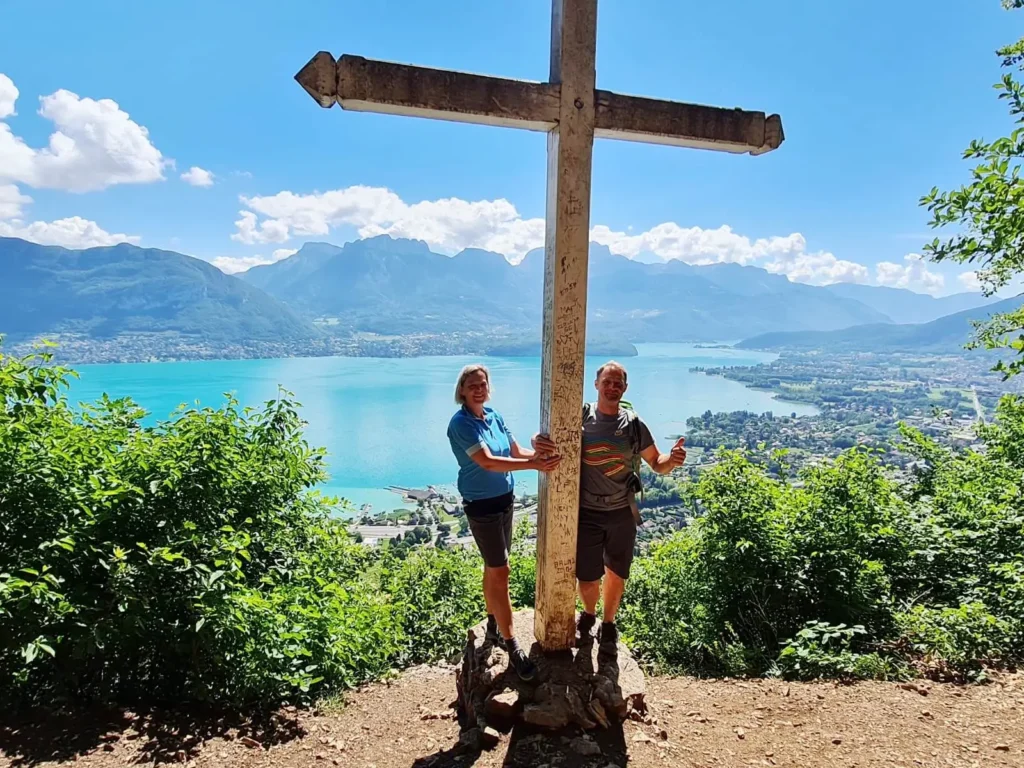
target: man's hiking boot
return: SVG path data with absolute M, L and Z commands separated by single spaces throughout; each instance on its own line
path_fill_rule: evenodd
M 578 647 L 586 644 L 592 640 L 593 636 L 592 632 L 596 622 L 596 615 L 585 612 L 581 613 L 577 623 L 577 631 L 579 636 L 577 642 Z
M 599 644 L 603 647 L 615 648 L 617 646 L 619 635 L 615 622 L 603 622 L 599 632 Z
M 516 643 L 508 652 L 509 658 L 509 664 L 523 681 L 530 681 L 536 676 L 536 666 Z

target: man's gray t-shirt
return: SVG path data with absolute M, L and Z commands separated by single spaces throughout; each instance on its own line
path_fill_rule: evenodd
M 632 495 L 627 486 L 634 456 L 630 432 L 630 413 L 621 407 L 617 416 L 610 416 L 600 413 L 595 405 L 591 405 L 585 412 L 583 424 L 581 463 L 580 505 L 585 508 L 604 511 L 616 510 L 629 506 Z M 639 447 L 640 453 L 655 443 L 648 427 L 639 417 L 633 414 L 632 419 L 636 421 L 639 433 Z

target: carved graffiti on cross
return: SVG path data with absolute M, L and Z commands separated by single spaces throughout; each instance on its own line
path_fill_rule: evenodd
M 595 89 L 595 63 L 597 0 L 553 0 L 549 82 L 538 83 L 371 60 L 346 54 L 337 60 L 328 52 L 319 52 L 296 76 L 296 80 L 325 109 L 339 103 L 343 109 L 447 120 L 547 132 L 548 148 L 540 431 L 552 435 L 563 459 L 556 471 L 540 477 L 535 635 L 545 650 L 565 650 L 573 645 L 575 629 L 575 553 L 578 511 L 581 417 L 583 389 L 592 148 L 594 137 L 757 155 L 779 148 L 784 138 L 779 115 L 630 96 Z

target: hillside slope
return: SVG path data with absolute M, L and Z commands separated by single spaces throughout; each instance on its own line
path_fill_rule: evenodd
M 173 252 L 141 248 L 127 244 L 77 251 L 35 244 L 18 239 L 0 237 L 0 331 L 14 340 L 43 334 L 74 333 L 100 339 L 138 333 L 173 333 L 213 342 L 234 342 L 307 339 L 322 335 L 310 323 L 260 289 L 225 274 L 205 261 Z
M 931 352 L 955 352 L 962 349 L 973 331 L 972 321 L 984 320 L 991 315 L 1016 309 L 1024 302 L 1024 294 L 984 306 L 952 314 L 927 323 L 917 324 L 876 324 L 862 325 L 834 331 L 786 332 L 763 334 L 746 339 L 736 346 L 743 349 L 794 350 L 814 350 L 874 352 L 879 353 L 904 351 Z
M 844 298 L 854 299 L 888 315 L 893 322 L 899 324 L 910 324 L 925 323 L 952 314 L 993 303 L 994 299 L 984 297 L 981 293 L 960 293 L 938 298 L 904 289 L 844 283 L 827 286 L 828 291 Z

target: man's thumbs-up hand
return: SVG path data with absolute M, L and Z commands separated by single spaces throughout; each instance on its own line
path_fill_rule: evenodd
M 687 455 L 685 447 L 685 436 L 678 439 L 670 451 L 670 462 L 673 467 L 683 466 Z

